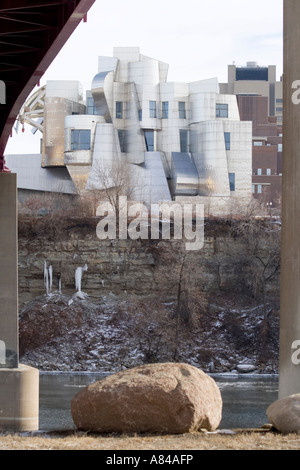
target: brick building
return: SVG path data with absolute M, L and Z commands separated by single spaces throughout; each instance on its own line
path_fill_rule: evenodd
M 237 96 L 238 105 L 240 113 L 240 117 L 242 121 L 252 121 L 253 129 L 253 137 L 252 168 L 253 172 L 252 179 L 252 191 L 254 197 L 270 207 L 275 207 L 280 204 L 281 196 L 282 162 L 282 127 L 275 116 L 269 116 L 268 109 L 268 98 L 263 96 L 242 94 Z

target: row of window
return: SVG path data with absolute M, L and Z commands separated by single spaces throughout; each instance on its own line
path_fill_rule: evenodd
M 71 130 L 71 150 L 90 150 L 91 146 L 91 130 Z M 155 139 L 153 130 L 149 130 L 144 132 L 147 151 L 150 152 L 155 150 Z M 180 130 L 180 145 L 182 153 L 188 152 L 188 131 L 184 130 Z M 126 153 L 126 131 L 120 129 L 118 132 L 120 143 L 121 151 Z M 235 173 L 229 173 L 229 177 L 230 191 L 233 192 L 235 191 Z M 228 135 L 230 144 L 230 134 L 227 133 L 227 143 L 228 141 Z M 225 141 L 226 143 L 226 136 Z
M 180 152 L 182 153 L 186 153 L 190 152 L 189 135 L 189 131 L 185 129 L 182 129 L 178 132 L 180 132 Z M 146 130 L 145 132 L 144 130 L 146 143 L 147 151 L 154 151 L 154 131 L 152 130 Z M 224 133 L 225 145 L 226 150 L 230 150 L 231 146 L 231 140 L 230 133 Z M 119 136 L 121 133 L 121 136 L 120 143 L 125 141 L 125 137 L 124 133 L 127 131 L 119 131 Z M 122 145 L 121 148 L 122 150 Z
M 91 146 L 91 130 L 71 130 L 71 150 L 90 150 Z M 180 152 L 185 153 L 189 152 L 189 131 L 183 128 L 180 132 Z M 144 130 L 147 151 L 154 151 L 154 130 Z M 120 143 L 121 151 L 127 153 L 126 130 L 118 130 L 119 139 Z M 225 146 L 226 150 L 230 150 L 231 144 L 231 138 L 230 133 L 224 133 Z
M 149 117 L 152 118 L 156 118 L 158 117 L 158 113 L 157 102 L 155 101 L 149 101 Z M 186 103 L 182 101 L 178 101 L 178 108 L 179 118 L 182 119 L 186 119 Z M 168 119 L 169 117 L 169 102 L 167 101 L 163 101 L 162 103 L 161 116 L 162 119 Z M 142 111 L 140 110 L 139 116 L 141 121 L 142 119 Z M 116 117 L 118 118 L 117 114 Z
M 228 104 L 220 104 L 216 103 L 216 118 L 228 118 Z M 157 118 L 157 101 L 149 101 L 149 114 L 150 118 Z M 182 101 L 178 101 L 178 111 L 180 119 L 186 119 L 186 103 Z M 162 104 L 162 110 L 161 115 L 162 119 L 169 119 L 169 102 L 165 100 Z M 119 117 L 116 112 L 116 117 Z M 124 116 L 122 114 L 121 118 Z M 118 101 L 117 104 L 118 106 Z
M 184 129 L 180 131 L 180 151 L 184 153 L 188 152 L 190 151 L 189 146 L 189 131 Z M 225 131 L 224 136 L 225 144 L 225 148 L 227 151 L 231 150 L 231 133 Z
M 266 146 L 270 147 L 272 145 L 270 144 L 265 144 L 265 142 L 261 141 L 254 141 L 253 145 L 255 146 L 253 147 L 261 147 Z M 283 144 L 282 143 L 278 143 L 280 144 L 277 144 L 278 149 L 278 152 L 282 152 L 283 148 Z M 276 144 L 272 144 L 275 145 L 276 145 Z
M 216 118 L 228 118 L 228 104 L 222 104 L 216 103 Z M 125 117 L 124 108 L 124 103 L 118 100 L 115 104 L 115 115 L 116 119 L 122 119 Z M 158 118 L 158 109 L 156 101 L 151 100 L 149 103 L 149 118 Z M 169 119 L 169 101 L 163 101 L 161 107 L 161 119 Z M 87 112 L 90 116 L 96 114 L 95 104 L 93 98 L 89 97 L 87 100 Z M 186 103 L 183 101 L 178 101 L 178 111 L 180 119 L 186 119 Z M 139 119 L 142 120 L 142 110 L 139 110 Z
M 266 169 L 264 170 L 260 168 L 258 170 L 257 168 L 256 175 L 259 176 L 265 175 L 267 176 L 271 176 L 272 174 L 272 170 L 270 169 Z
M 82 150 L 91 150 L 91 130 L 76 130 L 72 129 L 71 132 L 71 151 Z M 154 144 L 154 130 L 144 131 L 147 151 L 155 151 Z M 118 134 L 120 143 L 121 152 L 127 153 L 127 138 L 126 140 L 127 130 L 118 130 Z
M 118 100 L 115 104 L 115 119 L 122 119 L 126 117 L 124 103 Z M 157 102 L 150 100 L 149 103 L 149 118 L 158 118 L 158 113 Z M 169 102 L 167 101 L 162 102 L 161 115 L 161 119 L 169 119 Z M 87 114 L 91 115 L 95 115 L 96 111 L 93 98 L 88 98 L 87 103 Z M 179 119 L 186 119 L 186 103 L 181 101 L 178 104 Z M 138 113 L 140 122 L 142 119 L 142 110 L 140 109 Z

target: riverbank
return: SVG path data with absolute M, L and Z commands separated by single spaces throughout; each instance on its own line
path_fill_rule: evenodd
M 19 223 L 19 305 L 20 361 L 44 371 L 101 371 L 110 373 L 148 363 L 163 362 L 186 362 L 208 373 L 230 372 L 246 366 L 259 373 L 278 373 L 279 341 L 279 286 L 278 261 L 279 233 L 274 232 L 274 224 L 252 219 L 241 221 L 205 220 L 205 242 L 202 250 L 195 252 L 186 251 L 184 242 L 177 240 L 99 240 L 96 235 L 96 219 L 68 218 L 50 220 L 46 217 L 21 217 Z
M 90 435 L 86 433 L 67 431 L 44 433 L 10 434 L 0 434 L 0 450 L 87 450 L 110 451 L 175 451 L 234 450 L 300 450 L 300 435 L 291 434 L 283 435 L 264 428 L 256 430 L 219 431 L 215 433 L 200 432 L 182 435 Z

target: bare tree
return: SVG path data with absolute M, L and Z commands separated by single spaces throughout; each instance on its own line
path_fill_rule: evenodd
M 163 286 L 158 285 L 158 295 L 163 296 L 167 295 L 162 289 L 167 286 L 169 292 L 169 296 L 172 291 L 173 303 L 173 320 L 174 324 L 173 331 L 173 353 L 172 357 L 174 361 L 178 361 L 180 346 L 180 338 L 184 339 L 184 335 L 193 333 L 198 334 L 201 329 L 201 317 L 207 308 L 207 299 L 202 287 L 203 280 L 202 275 L 202 271 L 199 260 L 193 252 L 186 251 L 183 242 L 166 241 L 156 244 L 153 249 L 155 257 L 158 262 L 157 274 L 160 279 L 164 279 Z
M 271 314 L 275 312 L 278 307 L 274 298 L 274 294 L 268 295 L 268 291 L 271 283 L 278 277 L 280 270 L 280 264 L 281 256 L 280 252 L 281 226 L 269 219 L 258 220 L 250 217 L 248 220 L 240 221 L 234 230 L 234 234 L 242 239 L 247 248 L 245 252 L 248 257 L 247 263 L 243 262 L 247 267 L 246 272 L 247 280 L 255 298 L 262 302 L 263 312 L 263 320 L 261 326 L 262 353 L 264 357 L 267 350 L 267 341 L 270 329 L 270 322 Z
M 247 254 L 251 256 L 248 258 L 249 274 L 251 274 L 250 280 L 253 293 L 256 297 L 260 295 L 263 301 L 265 320 L 268 316 L 267 299 L 267 290 L 269 282 L 280 272 L 280 254 L 281 226 L 266 219 L 260 220 L 254 218 L 250 218 L 242 221 L 232 230 L 234 234 L 242 238 L 243 243 L 247 245 Z
M 101 165 L 100 163 L 94 166 L 92 170 L 91 180 L 88 191 L 92 194 L 94 206 L 96 209 L 100 202 L 107 201 L 113 208 L 117 216 L 118 216 L 123 207 L 120 205 L 123 197 L 130 199 L 136 190 L 137 184 L 131 173 L 130 164 L 123 160 L 119 159 L 108 165 Z
M 173 323 L 170 310 L 165 304 L 158 299 L 153 298 L 146 300 L 142 300 L 138 298 L 131 298 L 122 313 L 127 329 L 128 334 L 143 355 L 143 361 L 147 363 L 152 363 L 166 360 L 168 361 L 170 357 L 170 353 L 169 349 L 170 345 L 169 340 L 172 330 Z

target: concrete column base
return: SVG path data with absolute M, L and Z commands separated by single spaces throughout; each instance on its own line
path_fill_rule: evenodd
M 32 431 L 38 430 L 39 426 L 39 373 L 38 369 L 19 364 L 18 368 L 0 368 L 0 383 L 1 387 L 0 400 L 0 431 L 13 431 L 17 432 Z

